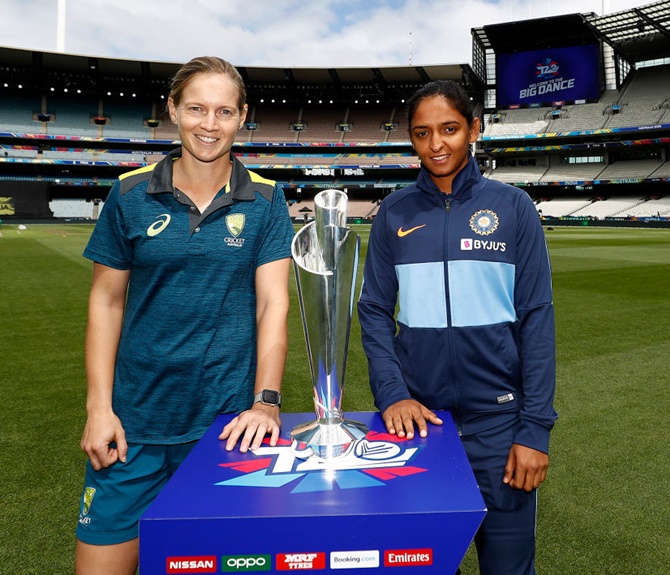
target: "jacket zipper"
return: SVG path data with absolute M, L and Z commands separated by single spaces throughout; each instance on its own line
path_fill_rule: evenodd
M 449 293 L 450 289 L 448 271 L 449 252 L 450 218 L 452 197 L 449 195 L 444 198 L 445 210 L 445 227 L 444 248 L 444 263 L 445 267 L 444 271 L 445 275 L 445 293 L 447 309 L 447 326 L 451 327 L 452 322 L 450 305 L 449 304 Z
M 447 388 L 451 396 L 449 404 L 453 406 L 453 411 L 457 412 L 459 394 L 456 388 L 457 383 L 454 377 L 454 368 L 455 354 L 453 340 L 452 313 L 449 295 L 450 291 L 448 265 L 450 253 L 449 252 L 451 228 L 450 224 L 453 198 L 450 194 L 444 198 L 445 212 L 444 262 L 445 286 L 445 293 L 447 312 L 447 322 L 448 352 L 450 357 L 447 360 Z M 460 425 L 457 425 L 460 436 L 461 430 Z

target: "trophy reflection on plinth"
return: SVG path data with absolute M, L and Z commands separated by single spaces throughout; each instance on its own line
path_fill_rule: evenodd
M 292 241 L 292 253 L 312 381 L 316 419 L 297 426 L 291 432 L 295 455 L 300 458 L 315 457 L 328 459 L 345 454 L 351 445 L 366 435 L 368 428 L 359 422 L 342 419 L 342 395 L 361 237 L 346 226 L 347 195 L 340 190 L 329 189 L 316 194 L 314 201 L 315 220 L 299 230 Z

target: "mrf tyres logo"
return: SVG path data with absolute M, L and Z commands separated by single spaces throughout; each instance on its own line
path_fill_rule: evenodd
M 325 569 L 326 563 L 326 556 L 325 552 L 312 552 L 308 553 L 281 553 L 276 555 L 276 571 L 303 570 L 321 570 Z
M 264 553 L 264 555 L 237 555 L 223 556 L 221 559 L 221 572 L 238 573 L 255 572 L 270 571 L 272 567 L 271 556 Z

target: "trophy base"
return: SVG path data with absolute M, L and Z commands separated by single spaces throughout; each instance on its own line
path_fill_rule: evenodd
M 345 455 L 355 442 L 365 437 L 368 431 L 368 427 L 360 422 L 340 419 L 322 419 L 304 423 L 295 427 L 291 432 L 291 438 L 293 442 L 293 453 L 296 458 L 307 459 L 312 456 L 322 459 L 329 459 Z M 298 443 L 300 448 L 295 448 Z

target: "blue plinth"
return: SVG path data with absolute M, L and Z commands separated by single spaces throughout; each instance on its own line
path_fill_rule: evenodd
M 231 572 L 338 571 L 356 569 L 355 574 L 380 573 L 448 575 L 455 572 L 486 513 L 485 506 L 452 419 L 447 412 L 438 412 L 445 425 L 429 427 L 429 437 L 403 441 L 386 433 L 380 415 L 374 411 L 344 414 L 346 418 L 364 423 L 370 430 L 365 438 L 354 443 L 346 455 L 328 461 L 295 459 L 288 434 L 297 425 L 315 418 L 313 414 L 283 413 L 280 443 L 274 448 L 267 445 L 253 453 L 227 452 L 217 436 L 233 415 L 222 415 L 214 423 L 140 520 L 140 575 Z

